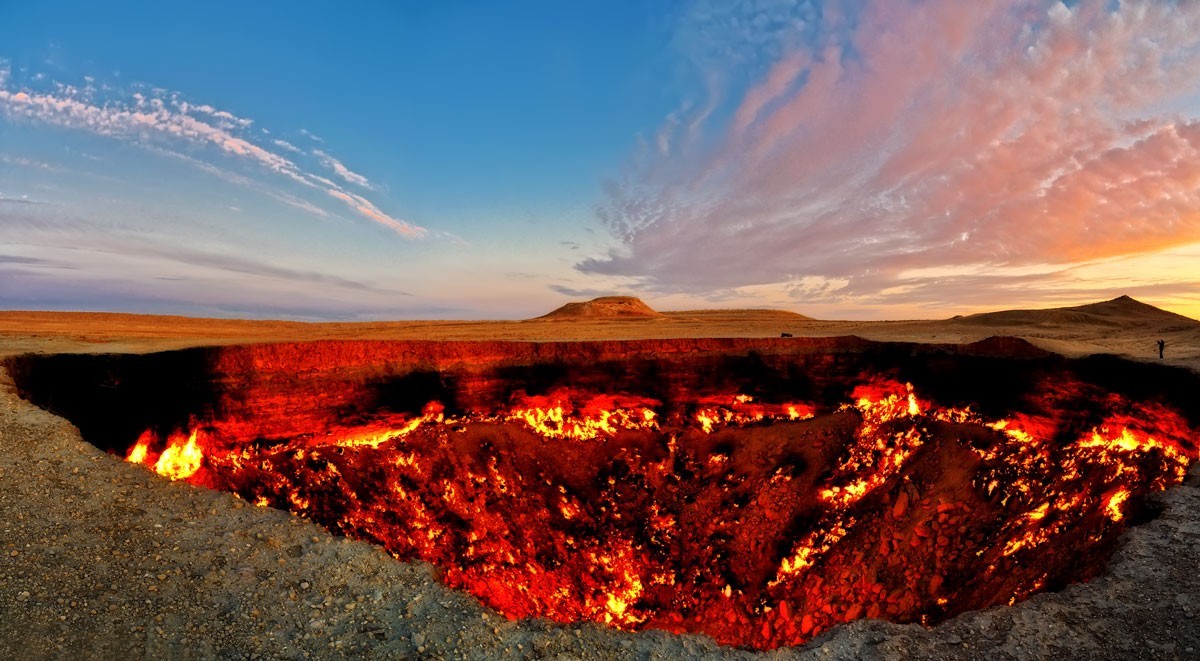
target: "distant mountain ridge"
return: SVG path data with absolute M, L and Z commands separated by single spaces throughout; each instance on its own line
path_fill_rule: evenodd
M 1128 296 L 1121 296 L 1112 300 L 1070 307 L 1029 310 L 1012 310 L 984 313 L 955 318 L 951 321 L 960 324 L 1006 326 L 1030 325 L 1053 326 L 1086 323 L 1113 326 L 1154 323 L 1163 324 L 1183 324 L 1200 325 L 1199 321 L 1144 303 Z

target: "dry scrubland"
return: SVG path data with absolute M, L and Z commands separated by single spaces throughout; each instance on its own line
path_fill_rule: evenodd
M 231 496 L 169 482 L 94 449 L 66 422 L 19 399 L 7 374 L 0 378 L 0 658 L 300 658 L 367 654 L 375 657 L 648 658 L 751 655 L 698 638 L 612 632 L 593 625 L 560 627 L 537 621 L 510 622 L 438 584 L 428 566 L 398 562 L 369 544 L 333 539 L 320 528 L 282 512 L 249 507 Z M 852 322 L 815 320 L 787 312 L 754 310 L 655 312 L 635 299 L 616 298 L 566 307 L 536 320 L 505 322 L 392 322 L 315 324 L 85 313 L 0 312 L 0 356 L 31 352 L 146 352 L 202 345 L 328 339 L 404 339 L 545 341 L 694 337 L 858 336 L 874 340 L 955 343 L 1008 334 L 1068 356 L 1113 352 L 1136 360 L 1157 361 L 1156 339 L 1167 340 L 1167 363 L 1200 371 L 1200 323 L 1123 297 L 1112 301 L 1065 309 L 1001 312 L 937 321 Z M 1187 482 L 1157 498 L 1165 509 L 1156 520 L 1129 531 L 1104 577 L 1013 606 L 963 615 L 933 629 L 863 620 L 834 630 L 801 649 L 776 651 L 767 656 L 807 658 L 1195 658 L 1200 652 L 1200 574 L 1200 473 L 1194 468 Z

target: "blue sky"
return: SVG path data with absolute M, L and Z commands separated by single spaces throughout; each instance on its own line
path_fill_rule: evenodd
M 608 293 L 638 294 L 657 307 L 780 307 L 827 317 L 931 317 L 1013 305 L 1059 305 L 1128 293 L 1182 312 L 1199 311 L 1200 199 L 1191 167 L 1196 151 L 1200 10 L 1171 3 L 1007 3 L 712 1 L 666 3 L 556 2 L 357 3 L 0 3 L 0 308 L 108 310 L 308 319 L 525 317 L 570 300 Z

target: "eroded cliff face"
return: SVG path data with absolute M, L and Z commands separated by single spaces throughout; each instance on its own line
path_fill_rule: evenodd
M 22 396 L 73 421 L 92 443 L 176 479 L 235 492 L 252 503 L 294 510 L 339 533 L 378 542 L 399 558 L 429 560 L 448 584 L 468 591 L 505 615 L 706 633 L 723 643 L 762 649 L 802 642 L 838 623 L 865 617 L 929 623 L 1098 575 L 1124 527 L 1145 517 L 1144 495 L 1179 482 L 1197 456 L 1198 406 L 1183 396 L 1200 386 L 1190 373 L 1102 358 L 1068 361 L 1015 340 L 996 339 L 965 346 L 874 343 L 856 338 L 546 343 L 332 342 L 225 347 L 135 356 L 24 356 L 8 362 Z

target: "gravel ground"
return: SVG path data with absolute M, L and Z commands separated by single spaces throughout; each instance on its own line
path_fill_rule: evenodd
M 540 621 L 511 622 L 439 584 L 429 565 L 398 562 L 373 545 L 334 538 L 317 526 L 283 512 L 252 507 L 230 495 L 172 483 L 101 452 L 82 440 L 74 426 L 19 399 L 5 373 L 0 376 L 0 658 L 290 658 L 360 656 L 387 658 L 553 658 L 637 659 L 757 656 L 715 645 L 707 639 L 654 632 L 626 634 L 591 625 L 560 626 Z M 966 614 L 933 629 L 863 620 L 834 630 L 804 647 L 765 654 L 769 658 L 942 658 L 987 659 L 1100 658 L 1186 659 L 1200 657 L 1200 470 L 1194 469 L 1186 484 L 1162 495 L 1163 515 L 1129 532 L 1105 576 L 1055 594 L 1042 594 L 1016 606 Z

